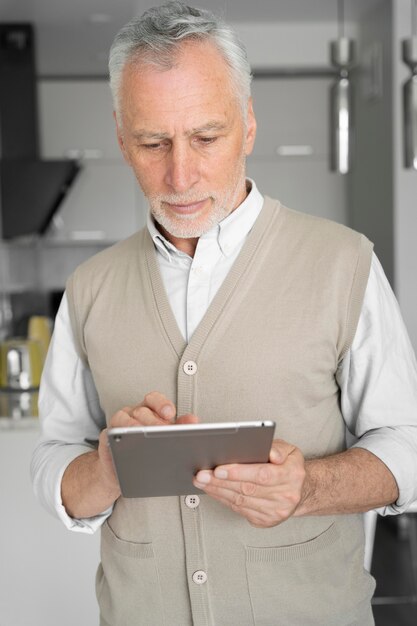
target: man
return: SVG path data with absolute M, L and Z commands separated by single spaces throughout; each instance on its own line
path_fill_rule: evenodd
M 256 123 L 250 97 L 250 72 L 244 50 L 229 27 L 209 13 L 174 2 L 149 11 L 123 28 L 115 39 L 109 59 L 118 139 L 125 159 L 133 169 L 151 208 L 147 228 L 83 264 L 68 281 L 43 378 L 40 406 L 43 431 L 32 465 L 35 489 L 46 506 L 55 511 L 69 528 L 90 532 L 102 526 L 102 560 L 96 581 L 102 625 L 183 625 L 372 624 L 373 579 L 363 570 L 363 536 L 361 512 L 378 507 L 384 512 L 401 512 L 416 497 L 417 377 L 415 361 L 394 300 L 368 240 L 343 226 L 288 210 L 275 201 L 263 198 L 253 182 L 245 179 L 245 159 L 255 143 Z M 106 427 L 209 421 L 253 420 L 259 418 L 274 419 L 278 425 L 268 464 L 226 466 L 198 473 L 194 484 L 206 494 L 199 497 L 122 499 L 108 449 Z M 345 451 L 345 425 L 360 439 L 355 446 Z

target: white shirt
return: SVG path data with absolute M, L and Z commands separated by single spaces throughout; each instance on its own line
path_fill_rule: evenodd
M 374 254 L 358 326 L 353 343 L 338 369 L 336 377 L 341 390 L 341 408 L 347 428 L 358 441 L 354 445 L 371 451 L 387 465 L 396 479 L 400 494 L 396 504 L 379 509 L 380 514 L 403 512 L 417 496 L 417 363 L 396 300 L 377 258 Z M 39 401 L 41 436 L 33 456 L 31 469 L 35 492 L 44 506 L 59 517 L 70 530 L 93 533 L 111 513 L 111 508 L 96 517 L 78 520 L 70 518 L 63 507 L 60 494 L 62 476 L 68 464 L 78 456 L 91 450 L 101 431 L 106 425 L 90 370 L 81 361 L 76 351 L 68 310 L 68 303 L 65 294 L 56 318 L 54 332 L 43 373 Z M 263 205 L 263 198 L 252 181 L 252 189 L 244 202 L 218 225 L 200 238 L 193 258 L 178 250 L 159 233 L 149 216 L 148 228 L 155 245 L 159 265 L 169 301 L 183 336 L 189 340 L 237 256 Z

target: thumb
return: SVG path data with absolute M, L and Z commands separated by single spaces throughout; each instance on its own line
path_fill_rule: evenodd
M 283 440 L 275 439 L 272 444 L 269 456 L 269 460 L 271 463 L 279 465 L 284 463 L 287 460 L 288 456 L 296 450 L 295 446 Z

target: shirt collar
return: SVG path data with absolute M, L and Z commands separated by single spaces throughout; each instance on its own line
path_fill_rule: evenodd
M 231 213 L 218 224 L 214 226 L 211 230 L 201 236 L 200 239 L 216 238 L 221 251 L 225 256 L 229 256 L 240 242 L 248 235 L 262 208 L 264 199 L 253 180 L 247 178 L 247 183 L 251 188 L 245 200 Z M 157 249 L 167 260 L 172 261 L 172 255 L 184 256 L 188 256 L 179 250 L 157 230 L 151 213 L 149 210 L 147 220 L 147 228 Z

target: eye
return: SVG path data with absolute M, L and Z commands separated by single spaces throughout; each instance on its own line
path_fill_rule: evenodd
M 213 143 L 217 140 L 217 137 L 215 136 L 211 137 L 199 137 L 197 138 L 198 142 L 204 145 L 209 145 Z
M 149 150 L 156 150 L 162 147 L 163 144 L 159 143 L 154 143 L 150 144 L 142 144 L 142 147 Z
M 160 142 L 144 143 L 140 144 L 140 147 L 146 150 L 151 151 L 159 151 L 165 149 L 169 146 L 169 142 L 167 141 L 158 141 Z

